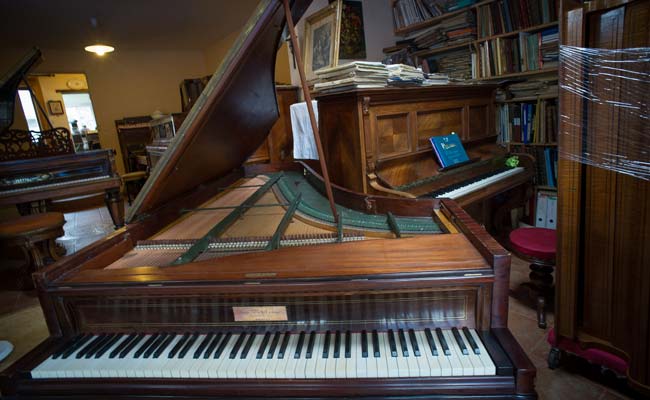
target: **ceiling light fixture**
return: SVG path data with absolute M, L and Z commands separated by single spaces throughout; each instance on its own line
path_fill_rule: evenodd
M 85 49 L 86 51 L 95 53 L 99 56 L 103 56 L 104 54 L 109 53 L 114 51 L 114 47 L 106 45 L 100 44 L 96 44 L 94 45 L 86 46 Z

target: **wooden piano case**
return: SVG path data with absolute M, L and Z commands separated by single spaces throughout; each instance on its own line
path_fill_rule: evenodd
M 304 165 L 242 165 L 263 141 L 278 116 L 272 67 L 285 22 L 283 4 L 277 0 L 262 1 L 229 55 L 206 88 L 130 209 L 125 228 L 34 275 L 51 337 L 0 375 L 1 392 L 15 398 L 222 398 L 245 397 L 274 398 L 373 397 L 534 399 L 535 369 L 507 328 L 509 254 L 455 203 L 449 200 L 392 198 L 358 193 L 333 185 L 338 219 L 333 218 L 322 190 L 324 183 L 319 174 Z M 457 328 L 464 327 L 474 330 L 495 368 L 490 374 L 373 378 L 304 378 L 180 377 L 44 377 L 37 372 L 54 354 L 72 344 L 78 335 L 108 333 L 116 335 L 194 332 L 198 335 L 216 331 L 232 333 L 298 331 Z M 297 20 L 310 2 L 295 0 L 291 12 Z M 241 317 L 241 307 L 253 307 L 252 317 Z M 256 104 L 254 114 L 240 104 Z

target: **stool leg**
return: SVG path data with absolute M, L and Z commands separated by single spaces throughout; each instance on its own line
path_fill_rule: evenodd
M 540 294 L 537 298 L 537 313 L 538 327 L 544 329 L 547 327 L 545 309 L 545 297 L 541 295 Z

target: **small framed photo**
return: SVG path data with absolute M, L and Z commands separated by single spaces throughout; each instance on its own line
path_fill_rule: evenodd
M 308 17 L 305 22 L 304 67 L 307 80 L 311 81 L 316 78 L 315 71 L 324 68 L 328 68 L 336 66 L 338 62 L 339 50 L 339 42 L 341 14 L 341 1 L 338 0 L 331 3 L 325 8 Z
M 61 101 L 55 100 L 50 100 L 49 102 L 48 100 L 48 105 L 49 111 L 51 115 L 59 115 L 64 114 L 63 106 Z

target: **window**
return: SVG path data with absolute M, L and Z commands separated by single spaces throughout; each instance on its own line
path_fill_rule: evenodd
M 22 108 L 27 122 L 28 128 L 31 131 L 40 132 L 40 125 L 38 119 L 36 110 L 29 90 L 25 89 L 19 89 L 18 93 Z
M 97 131 L 97 125 L 89 93 L 82 92 L 80 93 L 62 93 L 63 100 L 65 105 L 65 111 L 70 125 L 70 129 L 73 135 L 76 130 L 80 131 L 85 127 L 89 131 Z M 73 123 L 76 120 L 76 129 Z

